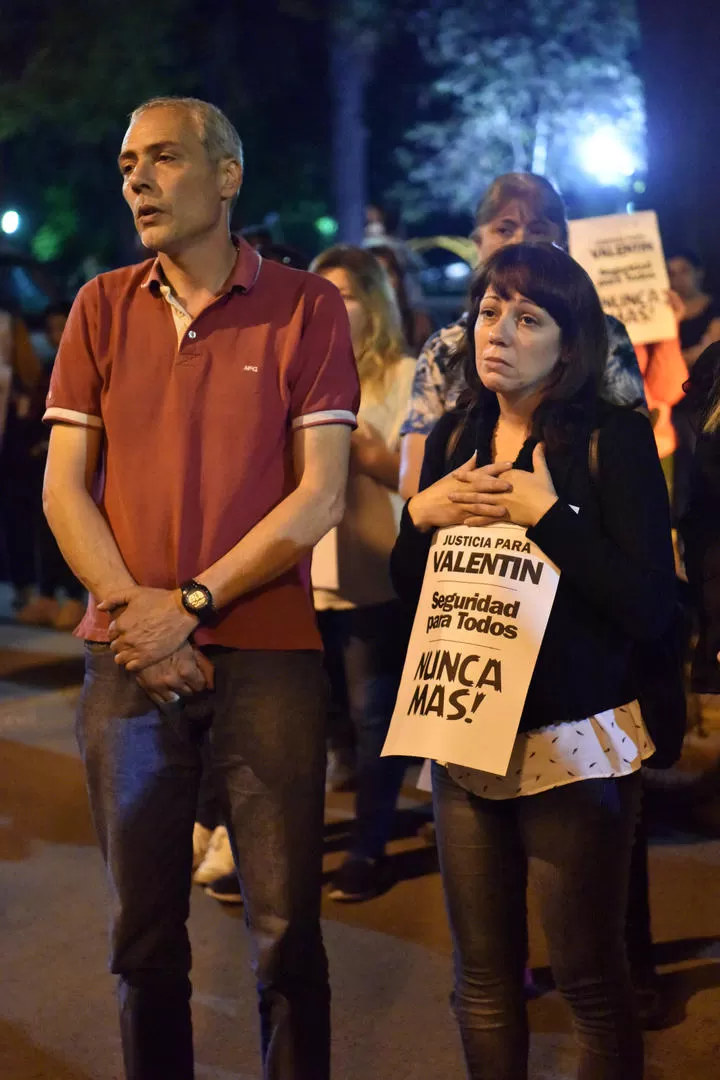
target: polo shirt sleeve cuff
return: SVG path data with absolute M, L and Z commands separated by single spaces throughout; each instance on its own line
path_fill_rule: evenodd
M 102 429 L 105 425 L 100 417 L 68 409 L 57 407 L 50 407 L 45 412 L 43 418 L 44 422 L 49 423 L 60 422 L 78 426 Z
M 357 419 L 353 412 L 345 410 L 324 410 L 310 413 L 297 417 L 293 420 L 292 425 L 293 430 L 297 430 L 317 426 L 337 424 L 346 425 L 353 428 L 357 427 Z

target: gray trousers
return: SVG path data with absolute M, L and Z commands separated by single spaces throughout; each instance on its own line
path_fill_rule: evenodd
M 190 1080 L 194 1077 L 189 978 L 191 954 L 187 930 L 192 859 L 192 835 L 197 803 L 203 741 L 209 738 L 212 778 L 230 835 L 242 885 L 258 989 L 264 1080 L 325 1080 L 329 1077 L 330 1001 L 327 964 L 320 925 L 325 748 L 326 684 L 320 652 L 209 650 L 216 669 L 215 689 L 164 710 L 156 708 L 131 675 L 116 665 L 107 646 L 86 644 L 86 672 L 78 718 L 78 740 L 85 765 L 92 813 L 106 863 L 112 904 L 111 970 L 118 975 L 122 1039 L 127 1080 Z
M 526 1080 L 528 1067 L 528 1027 L 523 977 L 527 956 L 527 877 L 531 865 L 556 986 L 572 1009 L 580 1055 L 578 1080 L 641 1080 L 643 1073 L 642 1035 L 635 1013 L 624 935 L 630 861 L 641 793 L 640 773 L 617 779 L 584 780 L 538 794 L 504 800 L 487 800 L 463 790 L 442 766 L 433 765 L 433 795 L 441 873 L 454 944 L 455 974 L 454 1005 L 471 1080 Z

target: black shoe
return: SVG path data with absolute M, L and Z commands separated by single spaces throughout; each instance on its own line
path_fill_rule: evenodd
M 363 857 L 351 856 L 346 860 L 332 879 L 329 895 L 332 900 L 340 902 L 360 902 L 379 895 L 383 890 L 385 884 L 384 859 L 371 859 Z
M 222 903 L 235 905 L 243 903 L 243 898 L 237 873 L 233 872 L 226 874 L 207 885 L 205 889 L 206 894 Z

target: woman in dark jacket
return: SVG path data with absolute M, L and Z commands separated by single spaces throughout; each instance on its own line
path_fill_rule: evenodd
M 502 519 L 519 524 L 561 571 L 559 586 L 524 707 L 506 777 L 435 762 L 433 787 L 439 856 L 455 951 L 455 1006 L 471 1080 L 521 1080 L 527 1076 L 528 1034 L 522 982 L 527 946 L 525 889 L 529 862 L 533 867 L 556 984 L 574 1011 L 583 1080 L 638 1080 L 642 1075 L 642 1041 L 634 1010 L 623 937 L 629 863 L 640 796 L 639 765 L 653 748 L 639 712 L 632 660 L 634 642 L 662 634 L 674 609 L 674 574 L 667 494 L 650 426 L 643 416 L 602 403 L 596 391 L 607 353 L 605 322 L 597 295 L 586 273 L 559 248 L 519 244 L 502 249 L 489 262 L 473 289 L 466 368 L 469 392 L 466 404 L 443 418 L 428 439 L 419 493 L 407 503 L 392 560 L 393 581 L 401 599 L 416 605 L 435 528 L 456 525 L 485 526 Z M 598 447 L 598 467 L 590 468 L 591 445 Z
M 694 366 L 686 388 L 686 411 L 690 416 L 697 440 L 691 470 L 689 503 L 680 527 L 685 549 L 685 563 L 694 604 L 698 617 L 699 636 L 693 659 L 692 674 L 692 689 L 699 694 L 720 694 L 720 664 L 717 657 L 720 652 L 720 344 L 714 344 L 705 350 Z

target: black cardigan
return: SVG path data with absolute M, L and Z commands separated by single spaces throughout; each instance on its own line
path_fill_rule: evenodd
M 658 638 L 669 625 L 677 602 L 667 491 L 650 424 L 642 414 L 597 402 L 587 429 L 566 452 L 547 453 L 548 466 L 560 499 L 527 534 L 561 570 L 560 582 L 523 711 L 519 730 L 578 720 L 635 699 L 637 691 L 632 662 L 633 641 Z M 479 466 L 490 463 L 491 424 L 472 412 L 451 455 L 447 454 L 448 442 L 462 415 L 457 409 L 440 420 L 427 441 L 419 489 L 423 490 L 477 451 Z M 391 561 L 392 580 L 400 599 L 413 608 L 417 606 L 432 536 L 415 529 L 406 504 Z M 588 460 L 589 427 L 599 426 L 599 476 L 591 478 Z M 527 440 L 514 467 L 530 470 L 535 441 Z M 570 507 L 580 506 L 578 515 Z

